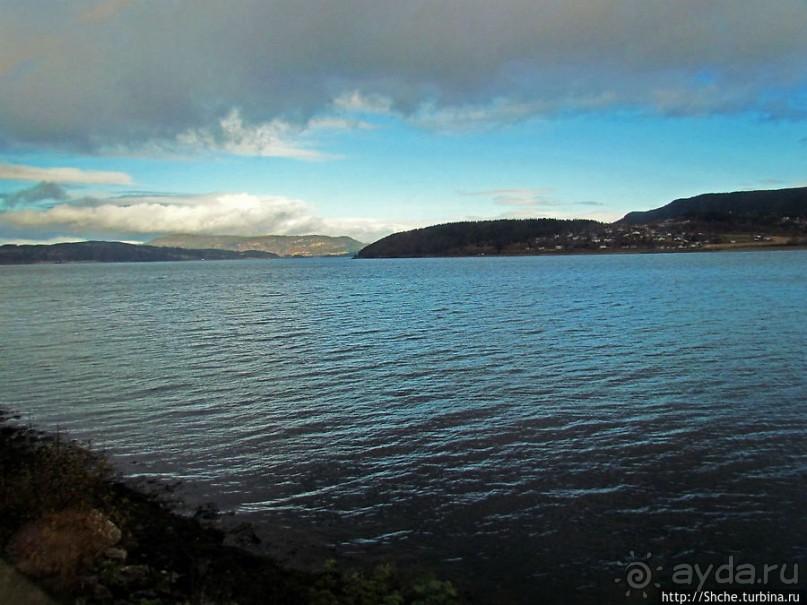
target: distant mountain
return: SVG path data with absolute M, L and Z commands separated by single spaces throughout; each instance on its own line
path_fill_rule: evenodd
M 279 256 L 323 257 L 328 256 L 351 256 L 356 254 L 365 244 L 347 236 L 333 237 L 316 235 L 298 236 L 267 235 L 250 237 L 240 236 L 216 235 L 172 234 L 149 241 L 147 245 L 156 246 L 180 247 L 190 249 L 214 249 L 238 251 L 256 250 L 273 253 Z
M 357 258 L 435 257 L 440 256 L 470 256 L 490 254 L 520 254 L 531 253 L 537 241 L 572 232 L 601 229 L 604 225 L 596 221 L 585 220 L 531 219 L 449 223 L 393 234 L 367 246 L 358 252 Z
M 807 217 L 807 187 L 789 189 L 746 191 L 727 193 L 713 193 L 675 200 L 662 207 L 647 211 L 629 213 L 618 222 L 637 225 L 658 223 L 667 220 L 691 220 L 709 223 L 725 223 L 729 226 L 757 225 L 780 221 L 784 217 Z
M 65 243 L 49 245 L 0 245 L 0 264 L 19 264 L 77 262 L 144 262 L 167 261 L 205 260 L 266 259 L 277 258 L 277 255 L 259 251 L 239 252 L 223 250 L 191 250 L 173 247 L 160 247 L 113 242 L 91 241 L 75 243 Z

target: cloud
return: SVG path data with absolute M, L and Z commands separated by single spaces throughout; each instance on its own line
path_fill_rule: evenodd
M 168 233 L 225 234 L 230 235 L 299 234 L 350 235 L 361 241 L 371 241 L 407 226 L 368 219 L 337 218 L 328 219 L 318 216 L 314 208 L 301 200 L 279 196 L 259 196 L 240 193 L 186 196 L 152 196 L 140 195 L 108 199 L 98 198 L 84 198 L 57 203 L 47 208 L 10 209 L 0 215 L 0 228 L 36 233 L 63 233 L 112 239 L 142 240 Z
M 548 196 L 552 193 L 553 189 L 549 188 L 538 189 L 536 188 L 510 188 L 508 189 L 499 189 L 480 191 L 462 191 L 457 193 L 464 196 L 479 196 L 491 198 L 494 204 L 502 206 L 509 206 L 534 209 L 553 205 Z
M 521 103 L 499 98 L 488 104 L 466 104 L 457 106 L 439 107 L 433 102 L 422 105 L 418 110 L 407 117 L 408 121 L 418 127 L 427 130 L 454 132 L 473 131 L 511 124 L 527 119 L 531 116 L 538 115 L 545 113 L 538 103 Z
M 313 118 L 304 123 L 297 123 L 279 119 L 252 125 L 245 124 L 238 109 L 233 109 L 212 128 L 192 129 L 180 134 L 176 139 L 175 144 L 167 143 L 162 146 L 164 151 L 171 151 L 180 153 L 206 151 L 221 152 L 235 155 L 259 157 L 277 157 L 300 160 L 317 161 L 337 159 L 338 156 L 318 150 L 313 142 L 325 131 L 343 131 L 373 128 L 370 124 L 360 119 L 332 116 Z
M 376 2 L 371 0 L 250 2 L 221 2 L 217 0 L 126 1 L 0 0 L 0 88 L 11 93 L 0 96 L 0 145 L 9 148 L 49 147 L 97 150 L 186 140 L 237 153 L 281 155 L 315 160 L 322 152 L 309 140 L 300 145 L 288 124 L 309 125 L 312 118 L 343 113 L 395 113 L 427 128 L 460 128 L 464 124 L 488 125 L 531 117 L 626 108 L 673 115 L 696 115 L 750 111 L 770 117 L 806 118 L 807 4 L 801 0 L 738 3 L 734 0 L 651 2 L 642 0 L 467 0 L 460 2 Z
M 322 160 L 331 158 L 328 154 L 306 147 L 299 139 L 306 129 L 302 126 L 278 119 L 260 124 L 249 126 L 244 124 L 239 110 L 233 109 L 211 129 L 193 129 L 178 135 L 177 140 L 181 148 L 190 148 L 196 150 L 219 151 L 237 155 L 268 157 L 280 157 L 303 160 Z M 314 128 L 329 128 L 331 123 L 321 122 L 312 124 Z
M 0 194 L 0 210 L 22 206 L 29 206 L 38 202 L 49 200 L 61 201 L 69 198 L 66 191 L 54 183 L 44 182 L 32 187 L 15 192 Z
M 80 17 L 80 21 L 87 23 L 97 23 L 113 17 L 120 11 L 135 0 L 107 0 L 104 2 L 100 3 L 84 12 Z
M 554 189 L 550 188 L 506 188 L 478 191 L 462 191 L 457 193 L 464 196 L 474 196 L 487 197 L 497 206 L 502 206 L 509 208 L 495 217 L 502 219 L 545 218 L 572 219 L 590 219 L 609 222 L 621 217 L 602 208 L 606 205 L 601 203 L 588 201 L 563 203 L 553 198 Z M 589 206 L 593 209 L 582 212 L 574 207 Z
M 89 171 L 73 168 L 62 167 L 50 168 L 43 168 L 13 164 L 0 164 L 0 179 L 27 181 L 44 181 L 62 183 L 100 184 L 125 185 L 132 185 L 132 176 L 121 172 Z
M 71 236 L 53 235 L 41 238 L 33 239 L 22 237 L 14 237 L 4 238 L 1 245 L 11 244 L 14 245 L 51 245 L 53 244 L 88 241 L 82 237 Z
M 496 218 L 503 219 L 551 218 L 556 219 L 586 219 L 595 220 L 603 222 L 612 222 L 619 219 L 623 215 L 609 211 L 595 211 L 587 212 L 571 211 L 560 206 L 544 209 L 537 211 L 533 208 L 517 208 L 499 214 Z
M 373 94 L 367 95 L 358 90 L 354 90 L 341 94 L 333 100 L 333 105 L 336 110 L 340 111 L 355 112 L 367 114 L 387 114 L 391 113 L 393 103 L 390 98 L 377 94 Z

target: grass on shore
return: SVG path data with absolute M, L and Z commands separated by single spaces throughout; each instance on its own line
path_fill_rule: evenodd
M 389 565 L 378 566 L 372 573 L 346 572 L 331 563 L 314 572 L 286 568 L 274 559 L 224 544 L 225 533 L 196 518 L 180 514 L 165 500 L 137 489 L 116 478 L 106 459 L 77 443 L 12 423 L 8 414 L 0 411 L 0 555 L 62 602 L 86 605 L 111 603 L 117 605 L 219 604 L 346 605 L 450 605 L 465 602 L 451 584 L 429 575 L 408 583 Z

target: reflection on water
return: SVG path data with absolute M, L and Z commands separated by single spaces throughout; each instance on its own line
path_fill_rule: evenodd
M 63 427 L 108 449 L 128 475 L 152 474 L 185 479 L 187 497 L 237 511 L 260 523 L 275 540 L 281 527 L 303 551 L 365 562 L 395 558 L 402 566 L 430 567 L 494 602 L 625 602 L 615 581 L 629 552 L 650 552 L 661 567 L 700 561 L 796 562 L 804 558 L 807 389 L 805 251 L 724 254 L 363 261 L 344 260 L 0 267 L 0 331 L 5 352 L 0 363 L 0 401 L 44 428 Z M 273 540 L 270 549 L 290 555 L 292 546 Z

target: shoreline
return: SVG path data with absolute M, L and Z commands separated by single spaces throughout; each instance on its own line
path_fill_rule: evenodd
M 355 260 L 414 259 L 419 258 L 470 258 L 493 257 L 542 257 L 565 256 L 601 256 L 646 254 L 650 255 L 661 254 L 681 254 L 764 251 L 769 252 L 784 251 L 807 250 L 807 244 L 801 244 L 737 243 L 738 244 L 710 244 L 704 247 L 675 249 L 636 248 L 620 249 L 609 249 L 605 250 L 587 249 L 549 250 L 522 252 L 505 252 L 491 253 L 485 252 L 472 254 L 421 255 L 413 256 L 376 256 L 354 257 Z
M 210 261 L 214 263 L 229 260 L 250 261 L 263 260 L 280 261 L 284 260 L 333 259 L 368 260 L 415 258 L 454 258 L 560 256 L 595 256 L 637 254 L 669 254 L 719 252 L 776 251 L 797 250 L 807 250 L 807 244 L 801 243 L 791 244 L 775 242 L 737 242 L 739 243 L 709 244 L 700 247 L 659 249 L 655 248 L 576 249 L 487 252 L 456 254 L 381 256 L 336 255 L 316 257 L 291 256 L 266 259 L 257 258 L 221 259 L 145 260 L 63 260 L 51 259 L 28 261 L 16 261 L 10 262 L 0 259 L 0 267 L 9 266 L 58 265 L 66 264 L 100 265 L 128 264 L 134 263 L 145 264 L 173 263 L 177 262 L 188 263 Z
M 23 591 L 27 602 L 49 604 L 81 600 L 88 605 L 107 603 L 153 605 L 191 603 L 258 605 L 263 603 L 355 605 L 425 603 L 457 604 L 471 602 L 450 583 L 439 580 L 429 573 L 414 579 L 385 563 L 367 572 L 340 569 L 333 560 L 316 570 L 299 569 L 248 548 L 259 540 L 248 523 L 238 523 L 237 515 L 224 519 L 213 506 L 199 506 L 193 514 L 180 514 L 177 504 L 165 498 L 166 489 L 149 491 L 117 476 L 108 459 L 74 440 L 28 427 L 9 411 L 0 410 L 0 589 Z

